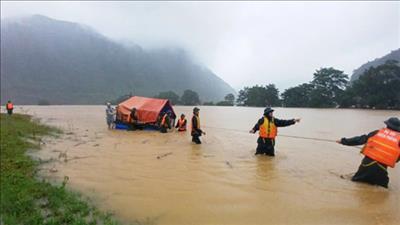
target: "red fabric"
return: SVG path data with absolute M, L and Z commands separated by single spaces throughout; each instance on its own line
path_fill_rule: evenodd
M 169 100 L 165 99 L 147 98 L 147 97 L 134 96 L 119 104 L 118 105 L 118 113 L 122 114 L 122 119 L 124 122 L 128 122 L 127 119 L 129 116 L 132 108 L 136 108 L 136 112 L 139 122 L 148 123 L 153 123 L 157 122 L 157 119 L 161 111 L 165 105 L 170 105 L 173 115 L 176 116 L 170 104 Z

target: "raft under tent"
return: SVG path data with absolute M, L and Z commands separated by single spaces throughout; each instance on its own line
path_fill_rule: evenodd
M 170 102 L 168 99 L 164 99 L 152 98 L 137 96 L 133 96 L 117 105 L 116 116 L 116 129 L 124 129 L 128 130 L 130 126 L 129 125 L 130 114 L 132 109 L 136 107 L 136 114 L 139 122 L 143 124 L 143 129 L 148 130 L 159 130 L 159 124 L 160 116 L 166 113 L 170 113 L 171 119 L 171 127 L 175 123 L 176 115 Z

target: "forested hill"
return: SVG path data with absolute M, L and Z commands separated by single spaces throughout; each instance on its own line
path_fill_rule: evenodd
M 397 49 L 384 56 L 380 58 L 378 58 L 370 62 L 368 62 L 364 64 L 360 67 L 354 70 L 352 76 L 351 75 L 351 80 L 352 82 L 358 79 L 360 75 L 364 73 L 365 71 L 371 67 L 376 67 L 383 64 L 388 60 L 395 60 L 399 62 L 400 62 L 400 49 Z
M 153 96 L 163 91 L 173 91 L 181 95 L 185 89 L 190 89 L 197 92 L 203 101 L 223 99 L 226 94 L 236 92 L 229 85 L 204 66 L 194 63 L 185 51 L 177 48 L 162 49 L 147 51 L 136 45 L 127 46 L 111 40 L 107 38 L 88 27 L 80 24 L 56 20 L 39 15 L 15 19 L 2 19 L 1 24 L 1 102 L 11 99 L 18 104 L 38 104 L 39 100 L 53 104 L 101 104 L 125 94 L 132 93 L 136 95 Z

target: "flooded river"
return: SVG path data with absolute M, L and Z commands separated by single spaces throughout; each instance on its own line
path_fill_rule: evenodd
M 65 133 L 58 139 L 46 139 L 44 148 L 35 155 L 43 159 L 53 158 L 58 160 L 43 165 L 43 175 L 51 179 L 61 181 L 65 175 L 69 177 L 68 187 L 86 194 L 102 209 L 110 211 L 127 224 L 137 220 L 163 225 L 176 224 L 194 225 L 201 224 L 241 224 L 245 225 L 268 224 L 400 224 L 400 165 L 393 169 L 389 168 L 390 183 L 388 189 L 356 183 L 340 178 L 340 175 L 349 176 L 357 170 L 362 158 L 358 148 L 343 146 L 335 143 L 291 138 L 283 136 L 277 138 L 276 157 L 255 156 L 257 134 L 248 133 L 262 114 L 264 108 L 226 107 L 200 107 L 201 124 L 208 135 L 202 137 L 203 145 L 193 145 L 189 133 L 170 132 L 166 134 L 150 131 L 135 131 L 107 130 L 104 106 L 25 106 L 15 111 L 28 113 L 42 119 L 42 122 L 62 128 Z M 400 111 L 377 111 L 337 109 L 298 109 L 276 108 L 275 117 L 283 119 L 302 118 L 302 123 L 279 129 L 279 134 L 335 140 L 341 137 L 349 137 L 364 134 L 384 126 L 383 121 L 391 116 L 400 116 Z M 190 120 L 192 107 L 175 107 L 176 114 L 185 113 Z

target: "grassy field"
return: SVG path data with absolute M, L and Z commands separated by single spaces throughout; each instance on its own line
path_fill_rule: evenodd
M 45 135 L 58 135 L 62 132 L 56 129 L 42 125 L 28 116 L 16 114 L 9 116 L 5 114 L 1 114 L 1 153 L 0 157 L 1 161 L 1 183 L 0 224 L 11 225 L 24 224 L 28 225 L 51 224 L 57 225 L 68 224 L 76 225 L 97 224 L 111 225 L 119 223 L 108 214 L 103 213 L 83 200 L 79 194 L 70 191 L 66 189 L 67 179 L 60 186 L 55 186 L 37 177 L 37 166 L 39 162 L 34 161 L 24 153 L 29 149 L 39 149 L 39 145 L 41 138 Z

